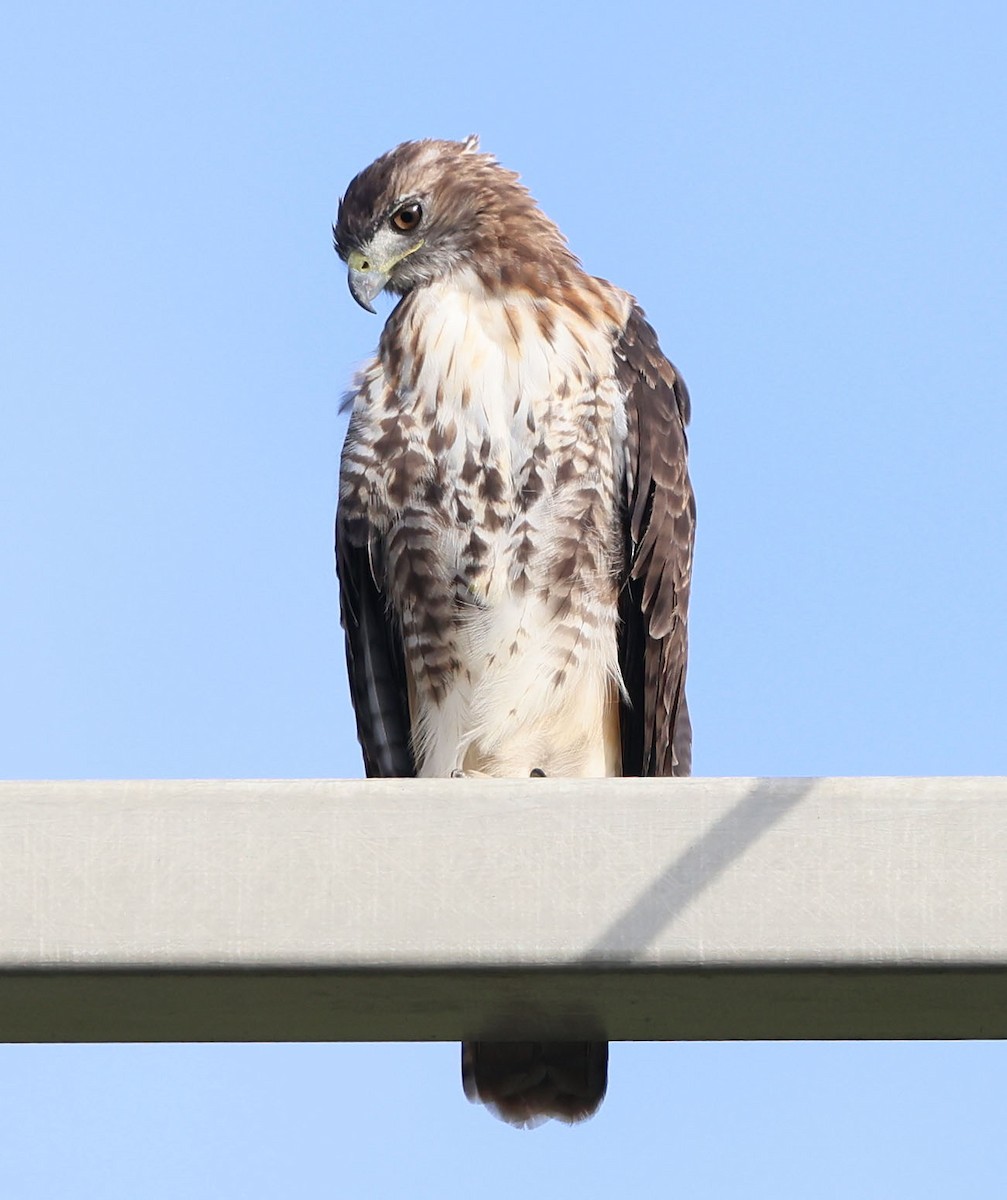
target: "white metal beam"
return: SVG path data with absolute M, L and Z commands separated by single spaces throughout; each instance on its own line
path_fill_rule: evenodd
M 484 1035 L 533 1038 L 596 1035 L 619 1039 L 1007 1037 L 1007 779 L 825 779 L 25 782 L 0 784 L 0 1040 L 425 1040 Z

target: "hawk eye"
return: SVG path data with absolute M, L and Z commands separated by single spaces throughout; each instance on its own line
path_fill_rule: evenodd
M 396 211 L 391 217 L 391 222 L 394 228 L 401 232 L 410 232 L 417 228 L 422 218 L 422 209 L 419 203 L 413 202 L 405 205 Z

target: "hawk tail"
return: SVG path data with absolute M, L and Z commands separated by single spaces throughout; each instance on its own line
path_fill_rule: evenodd
M 605 1094 L 607 1083 L 608 1042 L 465 1042 L 462 1046 L 462 1074 L 465 1093 L 471 1101 L 484 1103 L 499 1119 L 518 1127 L 531 1128 L 551 1118 L 571 1124 L 586 1119 L 596 1112 Z

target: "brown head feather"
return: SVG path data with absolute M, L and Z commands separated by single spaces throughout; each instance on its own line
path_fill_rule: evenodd
M 340 203 L 334 238 L 337 251 L 344 261 L 353 250 L 363 250 L 403 201 L 417 200 L 422 208 L 423 247 L 398 263 L 389 280 L 389 291 L 405 292 L 463 268 L 473 269 L 488 288 L 525 287 L 539 295 L 551 295 L 575 278 L 583 278 L 581 268 L 557 226 L 542 212 L 516 173 L 501 166 L 491 154 L 481 153 L 472 138 L 460 142 L 429 139 L 404 143 L 379 158 L 353 179 Z

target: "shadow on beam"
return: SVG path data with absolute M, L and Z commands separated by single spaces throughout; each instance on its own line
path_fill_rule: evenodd
M 595 961 L 602 952 L 620 951 L 630 962 L 639 959 L 661 934 L 668 929 L 689 905 L 765 834 L 812 791 L 817 781 L 813 777 L 784 781 L 759 779 L 742 800 L 721 817 L 653 880 L 622 916 L 605 930 L 582 956 L 584 962 Z

